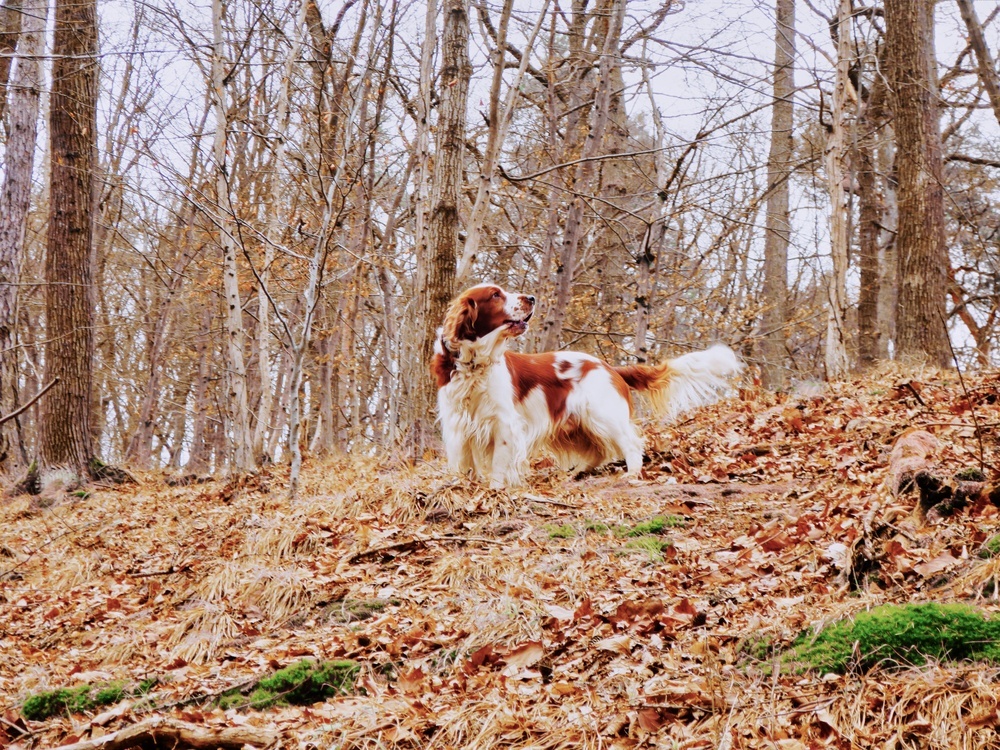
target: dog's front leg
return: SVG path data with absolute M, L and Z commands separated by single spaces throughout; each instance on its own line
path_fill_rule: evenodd
M 522 425 L 514 425 L 500 422 L 497 426 L 494 438 L 493 462 L 491 474 L 491 487 L 498 488 L 516 486 L 522 483 L 526 468 L 527 456 L 524 431 Z

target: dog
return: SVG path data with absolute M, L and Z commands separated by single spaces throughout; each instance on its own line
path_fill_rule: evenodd
M 721 344 L 654 365 L 612 366 L 586 353 L 567 351 L 526 354 L 506 350 L 510 339 L 524 334 L 535 310 L 535 298 L 486 283 L 468 289 L 450 303 L 443 325 L 437 330 L 432 368 L 438 386 L 437 406 L 449 468 L 499 488 L 523 483 L 530 458 L 546 448 L 560 467 L 570 471 L 587 471 L 624 457 L 628 476 L 641 473 L 643 458 L 643 439 L 632 419 L 631 390 L 645 391 L 656 414 L 670 418 L 692 408 L 712 402 L 743 365 L 732 350 Z

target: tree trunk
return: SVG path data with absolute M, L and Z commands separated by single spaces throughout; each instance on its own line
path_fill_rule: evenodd
M 427 247 L 426 274 L 421 292 L 423 324 L 420 333 L 420 375 L 414 428 L 421 437 L 431 431 L 435 384 L 429 373 L 435 335 L 455 290 L 459 227 L 459 201 L 463 175 L 467 96 L 471 72 L 468 52 L 469 38 L 469 21 L 466 0 L 447 0 L 444 9 L 443 33 L 441 39 L 440 106 L 435 135 L 435 149 L 432 183 L 431 209 L 427 224 Z
M 883 358 L 882 323 L 879 318 L 879 298 L 882 293 L 881 286 L 880 238 L 885 212 L 885 207 L 878 185 L 878 170 L 876 162 L 876 148 L 880 124 L 885 121 L 884 102 L 885 89 L 879 76 L 868 94 L 856 125 L 858 135 L 852 151 L 856 174 L 859 205 L 859 259 L 860 281 L 858 308 L 858 365 L 863 368 L 871 367 L 878 359 Z
M 253 435 L 252 449 L 255 459 L 263 461 L 271 458 L 265 454 L 266 433 L 270 425 L 273 407 L 274 392 L 271 374 L 271 330 L 270 326 L 271 304 L 268 287 L 271 269 L 284 227 L 282 213 L 278 209 L 282 202 L 281 193 L 285 186 L 282 178 L 284 168 L 290 118 L 289 111 L 289 98 L 291 78 L 302 48 L 304 26 L 309 2 L 302 0 L 295 24 L 292 44 L 284 65 L 280 86 L 275 118 L 277 125 L 275 136 L 276 142 L 270 188 L 270 216 L 265 243 L 263 264 L 259 272 L 258 301 L 258 317 L 256 334 L 257 362 L 261 393 L 256 425 Z
M 210 430 L 208 410 L 209 402 L 209 383 L 213 374 L 212 361 L 213 353 L 211 339 L 212 309 L 206 304 L 202 311 L 200 328 L 197 338 L 198 367 L 195 381 L 192 408 L 192 437 L 188 461 L 185 466 L 188 473 L 202 474 L 208 471 L 210 448 L 209 440 Z
M 22 29 L 22 17 L 29 18 L 33 15 L 47 16 L 48 8 L 46 4 L 40 14 L 30 9 L 25 12 L 24 3 L 20 0 L 6 0 L 0 8 L 0 120 L 6 125 L 7 102 L 6 91 L 15 49 L 19 43 L 18 39 Z M 7 136 L 12 132 L 14 127 L 12 122 Z M 14 104 L 12 100 L 10 110 L 14 111 Z M 12 87 L 12 92 L 17 92 L 16 85 Z M 29 8 L 33 5 L 29 2 Z
M 228 404 L 232 420 L 233 459 L 235 471 L 242 472 L 254 470 L 256 463 L 253 453 L 247 390 L 247 376 L 243 348 L 245 339 L 238 279 L 237 245 L 231 231 L 233 210 L 230 200 L 229 178 L 226 159 L 228 118 L 226 108 L 222 29 L 222 0 L 212 0 L 213 43 L 212 80 L 216 126 L 213 149 L 216 177 L 217 222 L 223 254 L 223 284 L 225 308 L 225 325 L 229 391 Z
M 50 129 L 50 214 L 45 265 L 47 338 L 45 369 L 47 383 L 58 377 L 61 383 L 43 399 L 40 438 L 40 462 L 43 467 L 66 466 L 85 476 L 94 457 L 91 428 L 95 314 L 93 234 L 93 176 L 96 163 L 98 46 L 96 0 L 57 0 L 55 7 L 54 55 L 49 123 Z
M 891 125 L 885 125 L 881 143 L 876 152 L 877 168 L 882 177 L 881 181 L 884 208 L 879 236 L 879 284 L 877 305 L 878 335 L 878 358 L 886 360 L 890 358 L 890 343 L 895 342 L 898 293 L 898 255 L 896 251 L 896 229 L 898 225 L 898 205 L 894 164 L 895 160 L 894 137 Z
M 846 279 L 848 267 L 850 238 L 849 221 L 851 212 L 844 186 L 846 177 L 844 166 L 847 151 L 846 122 L 850 68 L 853 56 L 851 41 L 851 0 L 840 0 L 837 18 L 837 63 L 833 97 L 832 122 L 825 153 L 826 178 L 831 201 L 830 238 L 832 268 L 827 285 L 827 326 L 825 342 L 825 356 L 826 376 L 830 381 L 845 376 L 849 366 L 846 343 Z
M 789 211 L 789 183 L 793 166 L 793 113 L 795 37 L 794 0 L 777 0 L 770 152 L 768 159 L 768 189 L 764 259 L 762 338 L 760 347 L 762 386 L 772 390 L 780 390 L 786 386 L 785 368 L 788 285 L 787 280 L 787 263 L 791 229 Z
M 938 122 L 936 73 L 933 67 L 933 6 L 930 0 L 885 0 L 886 38 L 897 145 L 896 155 L 899 209 L 897 243 L 899 274 L 899 296 L 896 335 L 898 357 L 922 359 L 941 366 L 949 364 L 948 336 L 944 318 L 949 263 L 945 245 L 941 142 Z
M 0 192 L 0 415 L 11 414 L 18 406 L 18 366 L 16 326 L 18 295 L 31 190 L 42 74 L 41 56 L 44 46 L 44 34 L 48 4 L 37 0 L 29 3 L 25 9 L 23 29 L 18 45 L 19 57 L 11 87 L 9 135 L 6 143 L 4 180 Z M 22 469 L 19 453 L 15 448 L 18 442 L 17 420 L 11 420 L 0 426 L 0 472 L 14 473 Z

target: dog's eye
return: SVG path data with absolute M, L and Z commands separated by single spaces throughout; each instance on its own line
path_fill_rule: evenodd
M 501 293 L 498 291 L 496 292 L 494 292 L 494 294 L 492 296 L 493 299 L 497 299 L 501 297 Z

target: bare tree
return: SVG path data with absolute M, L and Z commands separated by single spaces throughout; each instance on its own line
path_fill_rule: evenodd
M 846 173 L 845 162 L 848 151 L 847 132 L 847 108 L 853 90 L 849 79 L 853 56 L 851 35 L 852 13 L 851 0 L 840 0 L 834 25 L 837 51 L 831 120 L 825 152 L 825 166 L 827 187 L 830 197 L 830 239 L 832 270 L 828 277 L 827 290 L 827 322 L 825 344 L 826 375 L 828 379 L 839 379 L 847 372 L 849 364 L 847 350 L 846 318 L 847 304 L 846 280 L 849 258 L 850 232 L 849 222 L 851 211 L 845 186 Z
M 466 0 L 447 0 L 444 6 L 444 19 L 441 39 L 440 96 L 439 116 L 436 124 L 434 161 L 427 232 L 428 255 L 426 259 L 425 277 L 420 292 L 423 320 L 419 361 L 421 365 L 421 386 L 418 391 L 415 428 L 419 434 L 428 430 L 432 424 L 431 413 L 435 386 L 428 373 L 436 330 L 455 291 L 456 270 L 459 248 L 459 200 L 463 179 L 467 100 L 471 69 L 468 55 L 469 35 L 468 9 Z
M 897 149 L 896 160 L 899 208 L 897 246 L 899 269 L 899 298 L 896 334 L 898 356 L 923 358 L 946 367 L 950 359 L 944 314 L 949 262 L 945 250 L 944 202 L 941 145 L 938 117 L 936 75 L 933 65 L 933 4 L 928 0 L 885 0 L 887 54 L 889 63 Z
M 763 288 L 764 310 L 762 321 L 763 332 L 760 346 L 762 386 L 777 391 L 785 386 L 786 327 L 788 319 L 788 253 L 791 231 L 789 208 L 789 184 L 793 167 L 795 20 L 794 0 L 777 0 L 775 6 L 775 48 L 770 149 L 768 160 L 768 190 L 764 255 L 764 284 Z
M 595 158 L 600 151 L 608 121 L 613 91 L 609 83 L 619 50 L 621 32 L 625 11 L 625 0 L 612 0 L 600 56 L 598 81 L 594 85 L 595 96 L 592 121 L 584 141 L 583 150 L 574 183 L 582 189 L 590 184 L 595 168 Z M 557 267 L 557 278 L 555 296 L 543 324 L 545 338 L 542 348 L 554 350 L 558 346 L 569 305 L 577 261 L 577 253 L 584 229 L 583 220 L 585 196 L 578 191 L 571 201 L 565 222 Z M 571 99 L 571 107 L 580 107 L 586 98 L 584 73 L 573 90 L 576 99 Z M 574 2 L 574 17 L 582 17 L 585 9 L 579 2 Z M 584 60 L 577 60 L 578 64 L 585 70 L 589 67 Z M 577 52 L 583 56 L 583 49 Z
M 17 301 L 31 193 L 42 73 L 41 55 L 44 43 L 44 32 L 48 9 L 47 2 L 34 1 L 24 7 L 24 22 L 18 46 L 18 60 L 11 83 L 9 136 L 6 145 L 4 181 L 0 191 L 0 414 L 11 414 L 18 407 Z M 27 457 L 22 454 L 23 446 L 16 421 L 11 420 L 0 426 L 0 471 L 17 472 Z
M 45 366 L 46 382 L 58 378 L 61 382 L 42 402 L 39 450 L 41 467 L 68 466 L 82 476 L 90 473 L 95 454 L 91 427 L 95 312 L 93 222 L 93 179 L 96 162 L 97 51 L 98 46 L 96 0 L 57 0 L 55 7 L 54 55 L 49 123 L 50 137 L 50 215 L 45 266 L 47 338 Z
M 225 88 L 226 78 L 222 31 L 223 0 L 212 0 L 213 52 L 212 56 L 211 83 L 215 116 L 215 135 L 213 149 L 216 182 L 217 222 L 223 254 L 223 281 L 227 348 L 227 370 L 230 393 L 229 407 L 232 411 L 232 435 L 235 467 L 237 471 L 248 471 L 255 468 L 256 462 L 252 449 L 253 444 L 247 390 L 247 374 L 244 356 L 244 338 L 243 313 L 239 288 L 237 254 L 239 250 L 232 221 L 233 209 L 230 198 L 229 175 L 227 164 L 227 133 L 229 125 Z

